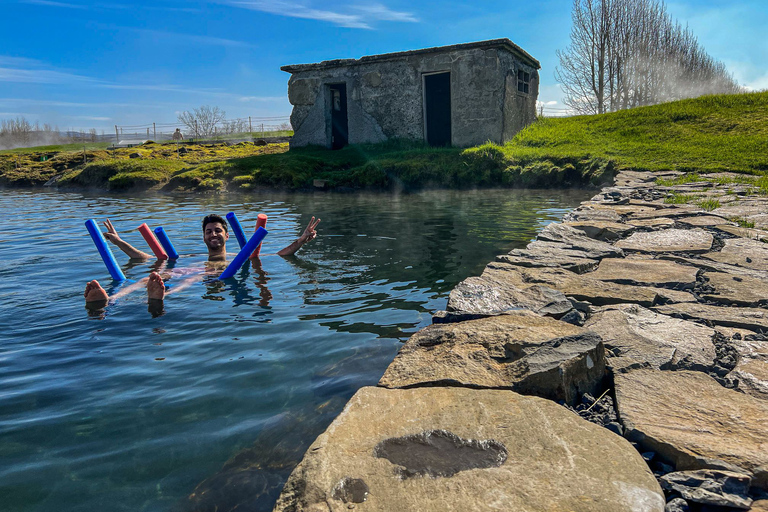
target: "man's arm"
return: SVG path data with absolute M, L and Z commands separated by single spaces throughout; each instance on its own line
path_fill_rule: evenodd
M 320 221 L 320 219 L 315 220 L 314 215 L 302 234 L 299 238 L 283 249 L 276 253 L 281 256 L 289 256 L 294 254 L 307 242 L 313 239 L 317 236 L 316 228 Z
M 145 260 L 153 257 L 149 254 L 137 249 L 128 243 L 121 239 L 114 227 L 108 218 L 104 223 L 104 224 L 108 231 L 104 235 L 105 237 L 119 248 L 132 259 L 143 259 Z

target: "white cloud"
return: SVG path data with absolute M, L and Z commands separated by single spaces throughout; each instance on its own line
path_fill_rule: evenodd
M 279 101 L 283 101 L 287 98 L 282 96 L 276 97 L 271 97 L 249 96 L 238 97 L 238 101 L 245 102 L 264 102 Z
M 48 0 L 26 0 L 22 3 L 37 5 L 65 8 L 83 10 L 87 9 L 87 6 L 78 4 L 74 4 L 61 2 Z
M 4 67 L 0 67 L 0 82 L 32 83 L 37 84 L 64 84 L 89 82 L 94 83 L 99 81 L 92 78 L 74 74 L 48 69 L 25 69 Z
M 187 34 L 145 29 L 137 29 L 124 27 L 123 30 L 129 30 L 150 35 L 159 38 L 169 39 L 175 42 L 192 42 L 198 44 L 209 46 L 240 47 L 251 48 L 255 47 L 252 44 L 240 41 L 222 38 L 192 34 Z
M 347 28 L 372 29 L 372 22 L 379 21 L 415 22 L 419 20 L 410 13 L 393 11 L 381 4 L 371 4 L 354 6 L 350 9 L 358 13 L 344 13 L 335 11 L 316 9 L 295 1 L 277 0 L 225 0 L 228 4 L 236 7 L 278 15 L 329 22 Z

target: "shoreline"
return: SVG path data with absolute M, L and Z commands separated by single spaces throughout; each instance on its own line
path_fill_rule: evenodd
M 435 313 L 433 323 L 407 340 L 376 387 L 361 388 L 329 427 L 313 443 L 287 482 L 273 510 L 517 510 L 664 511 L 666 506 L 720 506 L 724 510 L 765 510 L 768 503 L 768 335 L 768 199 L 726 173 L 710 174 L 707 181 L 686 181 L 682 172 L 621 171 L 611 185 L 567 215 L 563 222 L 548 225 L 527 248 L 496 257 L 480 276 L 467 278 L 452 291 L 445 311 Z M 697 204 L 673 204 L 679 195 L 696 198 Z

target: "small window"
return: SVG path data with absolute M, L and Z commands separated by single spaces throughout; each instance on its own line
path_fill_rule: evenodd
M 530 73 L 526 72 L 522 70 L 518 70 L 518 91 L 527 94 L 529 93 L 530 77 Z

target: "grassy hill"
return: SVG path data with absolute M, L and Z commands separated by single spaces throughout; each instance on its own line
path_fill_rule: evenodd
M 195 191 L 211 190 L 247 191 L 260 188 L 311 189 L 315 180 L 322 180 L 330 189 L 416 189 L 428 187 L 457 188 L 527 186 L 573 186 L 602 183 L 611 179 L 616 169 L 673 170 L 701 173 L 728 171 L 760 176 L 763 182 L 768 171 L 768 92 L 750 94 L 711 96 L 594 116 L 540 119 L 503 145 L 488 143 L 468 149 L 428 147 L 419 142 L 395 140 L 380 144 L 349 146 L 337 151 L 316 147 L 288 149 L 287 144 L 256 146 L 247 144 L 191 146 L 183 155 L 173 146 L 154 144 L 128 150 L 62 153 L 43 159 L 44 153 L 0 154 L 0 184 L 24 186 L 39 185 L 53 179 L 60 186 L 94 187 L 111 190 L 144 189 Z

